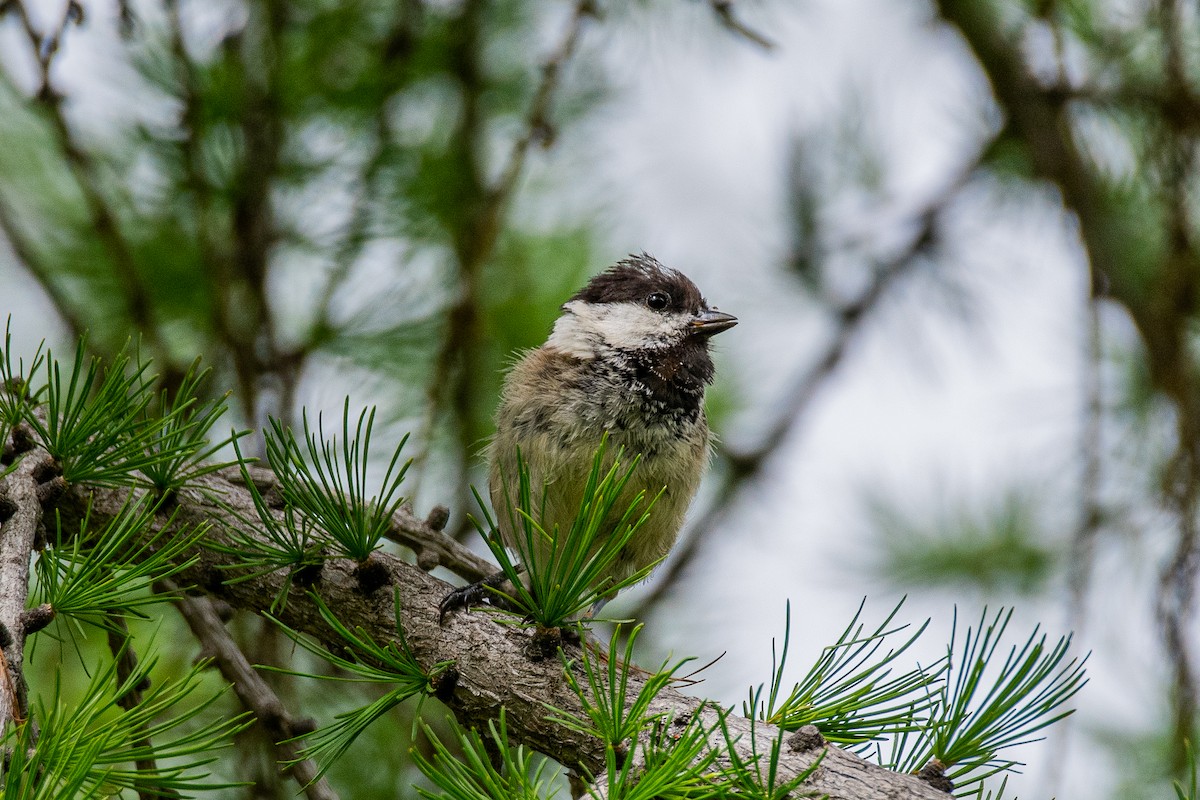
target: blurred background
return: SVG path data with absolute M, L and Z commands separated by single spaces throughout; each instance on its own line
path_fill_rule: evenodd
M 718 373 L 709 408 L 721 442 L 678 550 L 650 581 L 610 606 L 611 615 L 643 618 L 646 664 L 671 654 L 718 660 L 690 691 L 733 704 L 770 676 L 772 638 L 781 639 L 789 600 L 795 679 L 866 601 L 865 619 L 877 623 L 904 597 L 903 620 L 933 620 L 918 656 L 931 662 L 943 652 L 955 610 L 969 622 L 985 607 L 1015 606 L 1017 632 L 1074 633 L 1076 653 L 1091 651 L 1089 686 L 1075 699 L 1079 713 L 1015 755 L 1029 766 L 1008 785 L 1016 797 L 1165 798 L 1197 723 L 1197 502 L 1200 497 L 1200 313 L 1196 146 L 1200 125 L 1200 11 L 1181 0 L 646 0 L 642 2 L 491 0 L 8 0 L 0 3 L 0 314 L 11 315 L 14 354 L 31 354 L 41 340 L 63 353 L 86 331 L 91 352 L 111 356 L 133 336 L 170 387 L 198 355 L 216 369 L 210 392 L 233 391 L 231 426 L 261 428 L 269 415 L 294 424 L 301 414 L 378 405 L 391 443 L 410 432 L 408 493 L 420 515 L 439 503 L 451 508 L 450 530 L 472 543 L 470 486 L 485 483 L 481 454 L 504 368 L 516 351 L 542 342 L 563 300 L 599 269 L 642 249 L 685 272 L 741 325 L 716 341 Z M 334 769 L 359 798 L 408 796 L 407 721 L 376 725 L 347 760 L 377 767 Z M 318 687 L 293 686 L 304 712 L 327 720 Z M 291 797 L 295 788 L 265 784 L 227 796 Z

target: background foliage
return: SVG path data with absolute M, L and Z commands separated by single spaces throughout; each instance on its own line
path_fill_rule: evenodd
M 621 613 L 681 624 L 709 565 L 757 540 L 754 506 L 773 486 L 790 482 L 826 393 L 883 374 L 882 360 L 916 372 L 937 358 L 940 330 L 960 344 L 1026 335 L 1031 321 L 988 313 L 996 297 L 1040 290 L 1039 268 L 1067 273 L 1072 287 L 1033 306 L 1058 321 L 1054 389 L 1070 398 L 1062 417 L 1030 408 L 1012 438 L 1048 438 L 1044 457 L 965 492 L 901 463 L 900 483 L 865 470 L 857 517 L 801 531 L 804 552 L 769 550 L 791 575 L 823 571 L 830 554 L 810 544 L 861 526 L 870 555 L 855 573 L 854 595 L 912 593 L 939 610 L 1016 600 L 1077 630 L 1114 676 L 1062 748 L 1082 763 L 1131 754 L 1153 777 L 1107 774 L 1101 788 L 1115 797 L 1163 796 L 1184 772 L 1197 717 L 1195 598 L 1200 407 L 1194 341 L 1200 271 L 1196 247 L 1197 10 L 1179 0 L 902 3 L 886 15 L 870 4 L 850 31 L 868 43 L 908 38 L 910 50 L 877 47 L 857 74 L 816 44 L 831 13 L 820 3 L 532 3 L 515 0 L 59 2 L 0 2 L 0 228 L 17 344 L 4 352 L 28 360 L 47 333 L 58 359 L 86 331 L 87 355 L 151 357 L 167 397 L 195 393 L 189 409 L 117 406 L 119 427 L 151 414 L 185 425 L 232 388 L 225 428 L 269 430 L 268 416 L 299 431 L 302 412 L 378 405 L 376 462 L 409 432 L 406 497 L 451 508 L 450 531 L 467 537 L 471 487 L 506 358 L 542 340 L 561 302 L 590 272 L 643 246 L 690 272 L 718 302 L 744 318 L 710 407 L 725 440 L 681 551 Z M 656 68 L 655 47 L 692 49 L 717 66 L 681 83 L 688 91 L 725 99 L 713 119 L 750 119 L 737 104 L 747 59 L 787 59 L 806 45 L 826 59 L 785 76 L 785 91 L 832 94 L 823 110 L 771 117 L 770 147 L 709 160 L 628 213 L 652 222 L 620 228 L 604 182 L 648 182 L 653 165 L 596 139 L 612 116 L 681 152 L 707 131 L 648 127 L 625 84 Z M 948 104 L 945 138 L 921 138 L 896 107 L 918 81 L 894 64 L 922 48 L 938 53 L 959 85 L 934 81 L 920 108 Z M 408 747 L 408 727 L 370 728 L 354 746 L 387 770 L 330 774 L 387 795 L 417 770 L 391 755 Z M 768 160 L 771 228 L 722 251 L 713 228 L 737 226 L 737 191 Z M 108 651 L 107 640 L 59 618 L 50 630 L 63 642 L 35 647 L 37 680 L 50 683 L 57 662 Z M 292 659 L 291 642 L 272 625 L 234 619 L 255 663 Z M 872 395 L 831 435 L 870 454 L 883 445 L 854 436 L 890 407 Z M 262 750 L 240 746 L 217 772 L 276 782 Z M 712 217 L 690 220 L 682 246 L 658 229 L 695 196 L 709 201 Z M 122 621 L 136 639 L 175 640 L 169 616 Z M 192 652 L 163 647 L 155 677 L 184 676 Z M 102 392 L 138 398 L 139 375 L 114 372 Z M 187 454 L 198 441 L 161 427 L 156 448 Z M 305 708 L 321 690 L 280 679 L 276 690 Z M 87 480 L 118 481 L 129 472 L 86 457 Z M 682 643 L 651 624 L 638 641 L 659 653 Z M 245 454 L 265 455 L 267 440 L 256 433 L 238 441 Z M 41 591 L 69 593 L 71 582 L 46 571 Z M 1002 240 L 1024 237 L 1055 242 L 1031 253 Z M 696 189 L 731 171 L 733 192 Z M 198 354 L 215 372 L 199 384 L 190 371 Z M 1053 773 L 1028 791 L 1055 792 Z M 1082 779 L 1067 769 L 1059 795 Z M 46 316 L 21 316 L 34 299 Z M 738 612 L 771 618 L 770 606 Z

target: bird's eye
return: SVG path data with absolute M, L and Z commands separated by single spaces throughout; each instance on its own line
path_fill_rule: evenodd
M 648 307 L 654 310 L 661 310 L 667 307 L 669 303 L 669 297 L 666 293 L 660 292 L 652 292 L 647 298 L 646 302 Z

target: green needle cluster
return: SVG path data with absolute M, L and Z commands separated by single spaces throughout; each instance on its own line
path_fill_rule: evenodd
M 3 352 L 0 352 L 0 442 L 7 442 L 13 428 L 30 416 L 37 399 L 33 392 L 30 377 L 39 373 L 46 358 L 43 352 L 44 342 L 38 345 L 27 369 L 23 358 L 18 359 L 15 369 L 12 358 L 11 314 L 6 321 Z M 15 467 L 15 461 L 6 471 L 0 471 L 0 478 Z
M 509 529 L 515 532 L 516 559 L 510 555 L 482 498 L 474 492 L 485 521 L 477 526 L 515 593 L 508 598 L 519 617 L 549 629 L 566 625 L 601 600 L 645 579 L 658 563 L 651 564 L 624 579 L 611 580 L 611 568 L 633 536 L 644 525 L 657 498 L 647 500 L 646 492 L 638 492 L 625 508 L 617 505 L 641 458 L 635 457 L 624 463 L 624 448 L 618 450 L 610 466 L 606 466 L 607 436 L 596 450 L 582 496 L 580 508 L 569 531 L 549 530 L 542 524 L 543 510 L 534 506 L 530 470 L 518 451 L 517 504 L 495 511 L 508 517 Z M 506 497 L 512 496 L 506 489 L 512 476 L 503 476 Z
M 918 668 L 892 675 L 898 660 L 926 630 L 928 619 L 906 638 L 901 638 L 909 625 L 890 627 L 902 606 L 903 601 L 872 631 L 860 623 L 865 600 L 836 641 L 825 648 L 801 681 L 785 696 L 781 690 L 790 647 L 791 622 L 790 602 L 787 607 L 782 653 L 777 658 L 772 644 L 772 680 L 764 695 L 761 685 L 744 706 L 744 713 L 791 731 L 812 723 L 827 740 L 845 746 L 861 745 L 892 734 L 922 729 L 932 705 L 927 689 L 946 668 L 945 660 L 925 669 Z
M 959 790 L 966 790 L 990 776 L 1017 767 L 1020 763 L 1000 756 L 1003 750 L 1037 740 L 1033 735 L 1074 712 L 1064 705 L 1086 684 L 1085 669 L 1087 658 L 1069 657 L 1071 636 L 1060 637 L 1052 646 L 1037 626 L 1021 646 L 1004 647 L 1004 639 L 1013 611 L 1002 608 L 989 620 L 986 607 L 976 627 L 967 627 L 960 652 L 956 653 L 957 617 L 946 654 L 950 661 L 946 681 L 936 690 L 930 721 L 919 733 L 898 735 L 893 743 L 893 752 L 886 765 L 898 770 L 914 771 L 935 760 Z
M 203 767 L 215 761 L 219 750 L 230 745 L 232 736 L 252 723 L 248 713 L 201 722 L 197 718 L 222 695 L 213 693 L 192 704 L 187 701 L 200 687 L 200 674 L 207 664 L 195 665 L 179 679 L 150 685 L 139 704 L 125 711 L 117 706 L 117 699 L 144 684 L 156 661 L 149 657 L 123 681 L 118 680 L 115 660 L 96 669 L 81 701 L 71 702 L 64 696 L 59 673 L 52 696 L 38 702 L 35 713 L 40 730 L 29 724 L 14 726 L 0 743 L 11 757 L 0 790 L 1 800 L 88 800 L 113 797 L 128 789 L 144 796 L 170 797 L 192 792 L 231 787 L 212 779 Z M 153 769 L 131 769 L 133 763 L 153 758 L 158 765 Z
M 114 616 L 127 616 L 150 604 L 162 602 L 165 598 L 150 591 L 154 582 L 171 576 L 191 566 L 197 557 L 185 555 L 203 537 L 204 529 L 176 530 L 170 519 L 152 534 L 156 508 L 145 498 L 129 500 L 111 521 L 98 531 L 90 527 L 90 509 L 76 533 L 65 532 L 59 519 L 55 540 L 36 561 L 37 589 L 34 594 L 35 604 L 49 604 L 56 616 L 72 619 L 76 624 L 86 620 L 102 627 L 112 627 Z
M 307 415 L 302 416 L 302 447 L 291 430 L 274 418 L 265 434 L 267 461 L 273 470 L 284 507 L 279 511 L 268 502 L 252 476 L 236 441 L 232 442 L 241 466 L 242 480 L 251 497 L 262 537 L 239 535 L 237 547 L 227 550 L 238 557 L 233 568 L 243 572 L 229 579 L 230 584 L 250 580 L 282 568 L 288 573 L 270 608 L 273 613 L 279 610 L 296 579 L 306 585 L 305 574 L 320 569 L 328 552 L 362 563 L 378 548 L 393 516 L 406 499 L 398 493 L 410 462 L 401 463 L 400 458 L 407 436 L 393 450 L 378 490 L 372 492 L 368 458 L 376 409 L 362 410 L 351 432 L 349 397 L 342 408 L 341 439 L 326 440 L 320 416 L 316 432 L 310 428 Z M 226 505 L 226 510 L 248 526 L 252 523 L 238 510 Z
M 349 397 L 343 407 L 340 445 L 336 437 L 325 439 L 323 418 L 319 415 L 316 431 L 310 428 L 307 413 L 302 416 L 302 448 L 291 431 L 274 418 L 266 435 L 267 458 L 279 481 L 279 489 L 285 501 L 328 535 L 331 545 L 346 556 L 360 562 L 365 561 L 378 547 L 390 525 L 392 516 L 405 500 L 398 491 L 411 462 L 401 462 L 400 458 L 407 436 L 396 446 L 388 463 L 378 492 L 371 493 L 368 471 L 368 457 L 376 409 L 362 410 L 351 433 Z
M 54 458 L 67 484 L 87 483 L 98 486 L 150 486 L 163 495 L 172 494 L 194 479 L 228 465 L 209 460 L 231 440 L 211 444 L 208 432 L 225 411 L 224 398 L 203 404 L 197 394 L 208 373 L 195 362 L 170 400 L 165 391 L 157 403 L 149 364 L 133 357 L 128 346 L 102 367 L 100 359 L 88 357 L 86 337 L 79 340 L 68 371 L 50 351 L 37 351 L 27 370 L 22 360 L 14 367 L 11 354 L 11 335 L 6 327 L 4 349 L 0 356 L 0 380 L 9 390 L 0 393 L 0 432 L 6 436 L 15 424 L 28 424 L 36 441 Z M 40 372 L 44 382 L 36 383 Z
M 523 746 L 512 747 L 509 742 L 505 710 L 501 709 L 498 719 L 488 721 L 488 740 L 476 730 L 465 731 L 452 720 L 451 724 L 459 752 L 454 751 L 439 739 L 429 726 L 422 722 L 420 726 L 433 747 L 432 761 L 414 747 L 410 753 L 417 767 L 441 791 L 436 793 L 418 785 L 417 790 L 427 800 L 492 800 L 499 797 L 508 800 L 540 800 L 552 798 L 555 793 L 545 791 L 549 781 L 543 776 L 551 760 L 531 753 Z
M 553 708 L 550 719 L 572 730 L 594 736 L 617 749 L 625 748 L 651 722 L 661 717 L 648 711 L 652 701 L 672 681 L 677 670 L 691 659 L 685 659 L 668 668 L 665 662 L 660 670 L 648 676 L 630 699 L 631 677 L 642 672 L 633 667 L 633 653 L 636 639 L 644 626 L 636 625 L 625 638 L 618 624 L 613 632 L 606 657 L 595 655 L 585 645 L 580 663 L 565 661 L 564 674 L 571 688 L 581 701 L 585 717 L 581 717 Z M 581 669 L 586 680 L 586 686 L 582 686 L 576 673 Z M 622 637 L 627 639 L 623 651 L 619 644 Z
M 227 410 L 225 403 L 230 393 L 208 402 L 201 401 L 202 390 L 211 376 L 211 368 L 201 369 L 198 358 L 190 367 L 173 395 L 164 390 L 159 394 L 158 401 L 147 410 L 147 422 L 155 432 L 150 445 L 150 451 L 159 454 L 161 458 L 142 467 L 141 472 L 160 495 L 169 497 L 199 478 L 225 468 L 238 462 L 215 460 L 216 454 L 249 431 L 238 431 L 213 444 L 209 433 Z
M 147 363 L 136 364 L 127 351 L 123 351 L 102 369 L 99 360 L 85 356 L 85 343 L 81 340 L 69 373 L 65 375 L 58 360 L 48 351 L 45 366 L 45 418 L 30 413 L 26 418 L 38 441 L 60 465 L 63 479 L 70 484 L 84 482 L 105 487 L 137 484 L 136 473 L 184 453 L 185 449 L 156 450 L 162 419 L 154 420 L 145 412 L 154 397 Z
M 755 800 L 790 800 L 801 785 L 818 768 L 823 757 L 823 753 L 806 769 L 791 778 L 785 778 L 780 771 L 780 758 L 783 751 L 786 730 L 781 728 L 778 735 L 770 739 L 770 744 L 766 752 L 760 752 L 758 748 L 761 737 L 756 735 L 757 721 L 753 716 L 749 717 L 751 752 L 749 758 L 743 758 L 735 747 L 736 739 L 732 734 L 723 715 L 720 725 L 726 744 L 726 751 L 731 765 L 725 772 L 725 780 L 731 791 L 727 796 L 734 798 L 751 798 Z

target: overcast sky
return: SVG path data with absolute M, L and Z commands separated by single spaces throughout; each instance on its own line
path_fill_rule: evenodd
M 946 186 L 996 121 L 984 81 L 957 36 L 933 24 L 924 3 L 888 0 L 808 0 L 804 2 L 744 3 L 743 17 L 778 43 L 771 53 L 719 32 L 701 2 L 617 13 L 587 32 L 586 53 L 602 58 L 617 89 L 597 116 L 566 132 L 555 152 L 535 158 L 534 177 L 561 185 L 564 213 L 591 213 L 605 231 L 612 259 L 643 249 L 690 274 L 715 304 L 741 318 L 740 326 L 716 340 L 720 374 L 750 400 L 726 437 L 732 444 L 753 443 L 768 410 L 793 374 L 822 349 L 828 332 L 779 270 L 788 248 L 784 201 L 788 150 L 798 134 L 828 139 L 856 107 L 861 123 L 851 130 L 877 149 L 884 165 L 884 202 L 839 197 L 832 210 L 849 236 L 897 240 L 897 224 Z M 869 543 L 862 503 L 864 486 L 905 501 L 915 512 L 961 498 L 987 500 L 1013 485 L 1036 491 L 1047 500 L 1049 526 L 1069 537 L 1084 348 L 1084 263 L 1070 225 L 1049 193 L 1032 193 L 1015 205 L 980 180 L 955 207 L 947 252 L 973 299 L 970 325 L 936 303 L 927 286 L 913 284 L 877 322 L 819 397 L 798 435 L 781 449 L 771 478 L 739 506 L 738 525 L 752 533 L 719 542 L 652 625 L 657 642 L 704 662 L 727 651 L 696 691 L 733 703 L 769 675 L 771 638 L 782 636 L 785 601 L 793 602 L 793 663 L 799 670 L 837 633 L 868 594 L 868 621 L 882 619 L 897 598 L 862 577 Z M 1100 563 L 1097 582 L 1111 587 L 1093 608 L 1094 618 L 1127 620 L 1119 637 L 1102 625 L 1083 631 L 1083 648 L 1093 648 L 1092 683 L 1080 698 L 1080 724 L 1147 725 L 1159 701 L 1153 678 L 1158 650 L 1144 582 L 1152 578 L 1154 559 L 1144 566 Z M 74 38 L 61 65 L 64 86 L 89 88 L 71 112 L 99 127 L 122 116 L 130 102 L 105 42 L 76 47 Z M 42 335 L 60 343 L 64 333 L 30 279 L 0 260 L 0 314 L 13 314 L 16 346 L 30 352 Z M 908 618 L 934 617 L 925 651 L 933 661 L 948 630 L 953 603 L 972 621 L 983 603 L 1011 600 L 942 592 L 909 600 Z M 1100 797 L 1111 777 L 1081 750 L 1083 737 L 1075 734 L 1062 797 Z M 1048 603 L 1020 600 L 1013 638 L 1020 639 L 1040 620 L 1054 637 L 1065 630 L 1065 593 Z M 1055 790 L 1043 765 L 1060 750 L 1040 744 L 1023 752 L 1033 768 L 1009 784 L 1020 797 L 1037 798 Z M 546 210 L 518 206 L 519 213 L 544 214 Z

